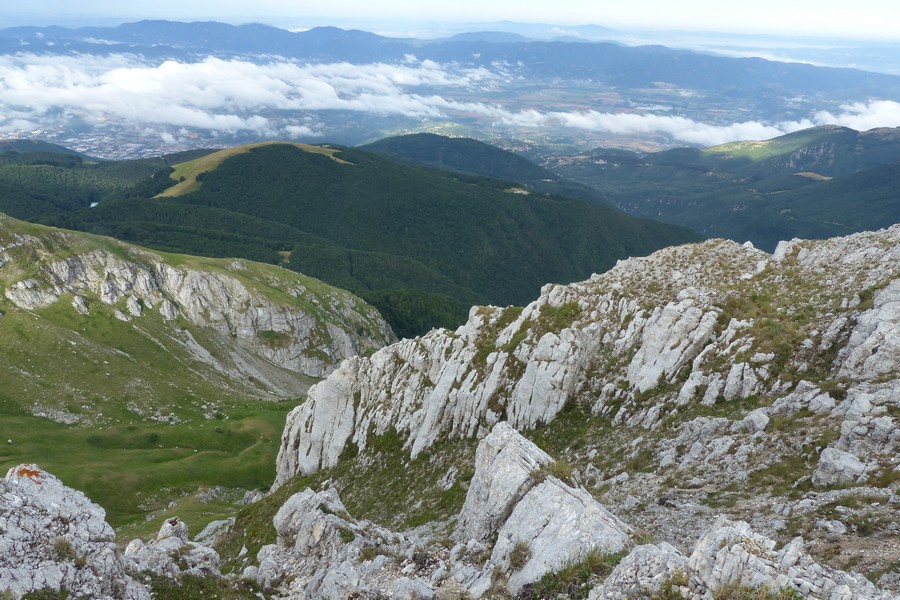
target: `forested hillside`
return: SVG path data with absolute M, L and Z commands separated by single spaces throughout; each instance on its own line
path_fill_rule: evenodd
M 216 256 L 236 256 L 277 263 L 356 292 L 379 307 L 399 335 L 415 335 L 437 325 L 454 326 L 462 322 L 471 304 L 522 304 L 536 295 L 543 283 L 574 281 L 609 268 L 620 258 L 645 254 L 663 246 L 697 240 L 698 236 L 684 229 L 629 217 L 619 211 L 592 203 L 538 193 L 503 181 L 409 165 L 358 149 L 336 147 L 340 161 L 325 153 L 309 151 L 287 144 L 271 144 L 232 156 L 198 176 L 198 188 L 175 197 L 155 197 L 176 183 L 166 162 L 140 161 L 86 166 L 74 159 L 69 167 L 54 167 L 53 177 L 70 177 L 77 182 L 101 174 L 116 173 L 98 183 L 55 188 L 68 190 L 39 200 L 31 196 L 19 203 L 11 193 L 0 202 L 0 209 L 18 217 L 119 238 L 167 250 Z M 35 173 L 17 164 L 16 176 L 37 177 Z M 141 178 L 124 171 L 139 167 L 145 170 Z

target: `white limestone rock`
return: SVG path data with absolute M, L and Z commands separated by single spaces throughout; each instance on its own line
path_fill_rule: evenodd
M 606 554 L 620 551 L 631 546 L 630 534 L 631 528 L 612 514 L 583 489 L 573 488 L 553 477 L 547 479 L 529 491 L 517 504 L 499 531 L 490 562 L 509 575 L 507 587 L 514 596 L 524 585 L 539 580 L 544 574 L 559 570 L 569 562 L 578 561 L 593 550 Z M 514 568 L 510 563 L 510 555 L 518 543 L 527 546 L 529 558 L 520 568 Z
M 8 590 L 16 599 L 29 592 L 46 588 L 57 589 L 66 588 L 72 595 L 108 600 L 116 598 L 150 599 L 150 592 L 128 575 L 115 543 L 115 533 L 105 520 L 105 512 L 82 493 L 65 486 L 55 477 L 35 465 L 21 465 L 12 468 L 0 482 L 0 592 Z
M 859 380 L 873 380 L 896 373 L 897 366 L 900 362 L 900 276 L 885 288 L 876 292 L 873 299 L 873 308 L 864 312 L 858 317 L 856 326 L 852 330 L 848 344 L 839 354 L 840 367 L 838 375 Z
M 470 483 L 465 502 L 457 523 L 455 537 L 463 541 L 474 539 L 483 542 L 495 534 L 518 502 L 536 484 L 535 473 L 540 467 L 552 463 L 553 459 L 541 449 L 523 437 L 504 421 L 494 427 L 491 433 L 478 444 L 475 461 L 475 473 Z
M 132 540 L 125 548 L 123 558 L 128 568 L 135 572 L 148 572 L 175 580 L 182 574 L 187 574 L 205 577 L 219 577 L 220 558 L 215 550 L 204 545 L 190 542 L 187 525 L 176 516 L 163 522 L 155 540 L 145 542 L 141 539 Z
M 399 574 L 396 556 L 412 555 L 415 546 L 404 537 L 370 523 L 352 519 L 334 489 L 318 492 L 307 489 L 291 496 L 274 516 L 273 524 L 278 535 L 278 543 L 262 547 L 257 556 L 259 567 L 249 571 L 265 589 L 276 589 L 288 597 L 340 600 L 352 597 L 376 597 L 398 592 L 403 597 L 433 598 L 434 592 L 428 580 Z M 360 554 L 364 548 L 378 548 L 381 554 L 373 560 L 363 561 Z
M 863 576 L 830 568 L 815 562 L 803 549 L 802 539 L 797 538 L 776 552 L 775 542 L 754 532 L 746 522 L 731 522 L 721 516 L 713 527 L 700 537 L 688 561 L 691 592 L 697 597 L 711 599 L 718 589 L 736 582 L 751 588 L 767 588 L 774 592 L 787 588 L 796 590 L 804 597 L 826 597 L 850 600 L 894 600 L 894 595 L 879 590 Z
M 819 487 L 849 483 L 860 483 L 865 480 L 866 466 L 859 458 L 852 454 L 829 446 L 823 450 L 820 456 L 819 463 L 811 478 L 812 484 Z
M 627 374 L 628 380 L 639 392 L 643 392 L 670 378 L 695 357 L 712 335 L 718 313 L 711 311 L 706 312 L 695 306 L 694 299 L 685 299 L 678 303 L 669 303 L 661 310 L 655 311 L 645 324 L 639 348 L 628 367 Z
M 634 598 L 653 597 L 667 580 L 672 580 L 680 576 L 686 578 L 688 559 L 674 547 L 663 542 L 657 545 L 649 544 L 636 546 L 619 563 L 601 585 L 591 591 L 588 600 L 623 600 L 630 597 Z

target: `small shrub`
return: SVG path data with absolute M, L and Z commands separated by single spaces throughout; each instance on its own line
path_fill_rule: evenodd
M 525 542 L 520 540 L 515 543 L 510 553 L 509 560 L 510 568 L 515 571 L 520 570 L 531 558 L 531 551 L 529 545 Z
M 680 589 L 687 586 L 689 581 L 687 574 L 684 570 L 677 569 L 672 576 L 665 579 L 662 583 L 658 592 L 654 594 L 650 595 L 650 600 L 683 600 L 684 597 Z
M 546 598 L 555 598 L 560 595 L 565 596 L 572 600 L 586 599 L 594 585 L 594 581 L 605 578 L 627 553 L 623 552 L 605 554 L 594 548 L 586 554 L 579 560 L 574 560 L 557 572 L 545 574 L 539 581 L 524 586 L 516 597 L 517 600 L 538 600 Z
M 342 527 L 338 529 L 340 537 L 343 543 L 348 544 L 355 540 L 356 536 L 353 531 L 347 528 Z
M 549 476 L 553 476 L 569 485 L 573 485 L 573 466 L 564 460 L 558 460 L 539 467 L 533 471 L 531 475 L 536 484 L 543 482 Z
M 65 561 L 75 560 L 77 557 L 75 550 L 71 542 L 67 538 L 59 537 L 54 540 L 53 549 L 58 560 Z

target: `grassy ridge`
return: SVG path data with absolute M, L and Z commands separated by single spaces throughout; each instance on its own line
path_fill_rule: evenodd
M 194 191 L 199 188 L 198 177 L 207 172 L 216 169 L 222 162 L 235 155 L 244 153 L 263 146 L 279 142 L 261 142 L 261 143 L 238 146 L 211 153 L 198 158 L 181 163 L 175 165 L 170 177 L 178 183 L 159 194 L 160 197 L 172 197 L 184 195 Z M 323 154 L 340 163 L 347 163 L 334 155 L 338 151 L 325 147 L 296 143 L 292 145 L 309 152 Z

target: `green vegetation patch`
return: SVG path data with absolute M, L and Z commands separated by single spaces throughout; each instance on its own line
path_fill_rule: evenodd
M 250 144 L 228 148 L 176 165 L 174 171 L 170 174 L 170 178 L 178 182 L 158 195 L 162 197 L 174 197 L 190 193 L 200 187 L 199 176 L 215 169 L 227 159 L 237 155 L 249 152 L 256 148 L 271 145 L 289 145 L 308 152 L 325 155 L 342 164 L 351 164 L 334 155 L 340 151 L 324 146 L 317 146 L 299 143 L 275 142 L 262 142 L 254 144 Z
M 35 463 L 58 477 L 68 486 L 82 491 L 107 511 L 107 519 L 123 538 L 155 534 L 163 518 L 171 514 L 170 503 L 180 500 L 182 508 L 188 508 L 187 500 L 201 488 L 267 489 L 274 477 L 275 462 L 286 415 L 291 406 L 280 403 L 246 403 L 221 406 L 220 420 L 194 417 L 175 424 L 138 422 L 101 426 L 67 426 L 29 415 L 6 401 L 0 404 L 0 419 L 4 424 L 5 435 L 13 442 L 0 444 L 0 468 L 6 469 L 21 463 Z M 197 534 L 208 522 L 234 513 L 236 504 L 225 501 L 201 503 L 194 499 L 192 509 L 178 514 Z
M 516 596 L 516 600 L 540 600 L 550 598 L 564 597 L 574 600 L 587 598 L 591 590 L 599 582 L 606 578 L 627 553 L 625 551 L 609 554 L 593 549 L 583 556 L 572 560 L 559 571 L 546 574 L 537 582 L 525 585 Z

